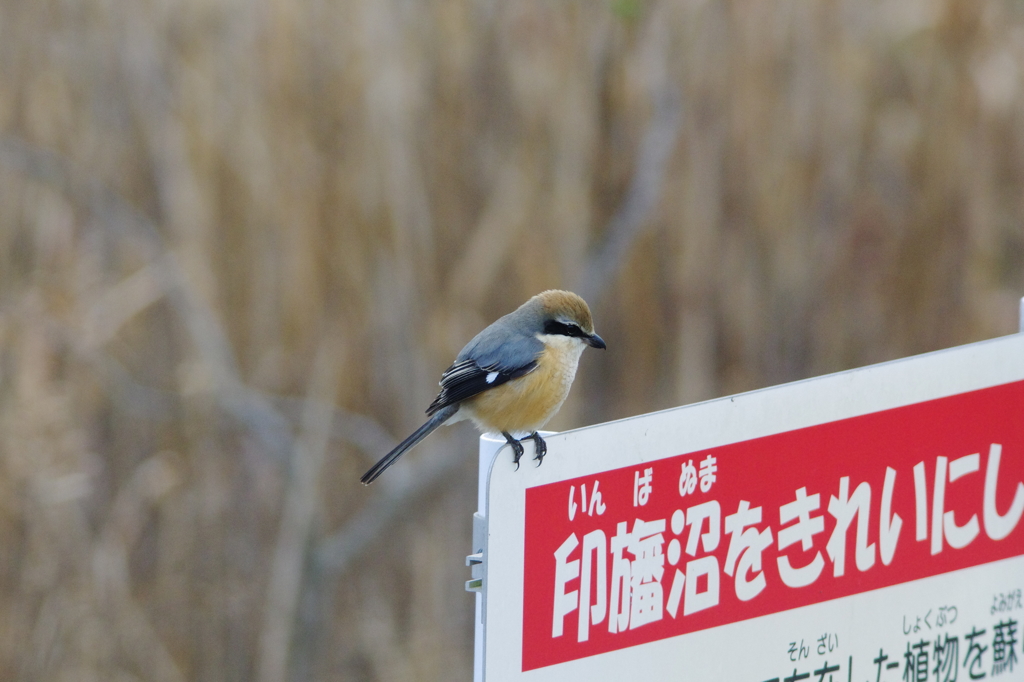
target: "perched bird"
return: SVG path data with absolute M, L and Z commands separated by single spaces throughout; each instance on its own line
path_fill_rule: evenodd
M 411 435 L 374 465 L 360 480 L 367 486 L 406 452 L 443 424 L 471 419 L 482 432 L 501 433 L 512 448 L 517 469 L 525 449 L 512 433 L 528 433 L 522 440 L 534 440 L 537 460 L 542 461 L 548 448 L 538 432 L 556 413 L 566 398 L 575 375 L 580 357 L 585 347 L 606 348 L 605 340 L 595 334 L 590 309 L 581 297 L 569 291 L 549 290 L 536 295 L 513 312 L 497 320 L 474 337 L 461 351 L 454 362 L 442 375 L 439 393 L 426 411 L 430 418 Z

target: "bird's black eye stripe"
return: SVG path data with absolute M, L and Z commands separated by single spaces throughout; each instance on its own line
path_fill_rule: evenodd
M 544 326 L 544 333 L 550 335 L 563 335 L 577 338 L 586 336 L 578 326 L 570 324 L 566 324 L 553 320 L 546 320 Z

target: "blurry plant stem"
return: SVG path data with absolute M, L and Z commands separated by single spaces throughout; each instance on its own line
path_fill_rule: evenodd
M 140 669 L 147 670 L 152 679 L 164 682 L 182 682 L 186 679 L 149 619 L 132 594 L 128 563 L 129 552 L 143 531 L 143 522 L 152 507 L 179 483 L 180 474 L 172 453 L 158 453 L 140 463 L 116 495 L 106 522 L 99 533 L 92 552 L 92 566 L 97 596 L 112 626 L 111 632 L 119 635 L 119 654 L 132 661 Z
M 632 245 L 641 234 L 660 198 L 669 159 L 673 153 L 678 136 L 682 117 L 682 94 L 676 85 L 667 82 L 652 93 L 653 116 L 638 146 L 633 175 L 625 196 L 606 227 L 604 240 L 589 260 L 575 289 L 594 309 L 599 307 L 631 250 Z
M 329 639 L 328 625 L 333 609 L 333 580 L 346 573 L 368 548 L 385 540 L 389 530 L 412 511 L 423 505 L 425 499 L 451 481 L 459 467 L 470 466 L 465 448 L 456 447 L 457 439 L 448 434 L 440 433 L 422 446 L 427 451 L 374 484 L 378 490 L 343 527 L 319 542 L 312 554 L 302 597 L 298 622 L 301 631 L 296 639 L 297 647 L 294 679 L 298 682 L 317 679 L 311 668 L 311 662 L 317 659 L 317 649 Z
M 625 195 L 606 225 L 602 242 L 592 253 L 574 289 L 595 309 L 600 308 L 606 293 L 615 281 L 635 241 L 650 222 L 650 215 L 658 205 L 668 168 L 668 162 L 674 152 L 681 128 L 683 109 L 683 94 L 669 67 L 672 42 L 667 22 L 659 21 L 653 23 L 646 45 L 648 85 L 652 108 L 651 117 L 637 147 L 632 177 Z
M 303 416 L 301 435 L 295 440 L 294 448 L 265 602 L 263 624 L 260 639 L 257 679 L 261 682 L 284 682 L 288 677 L 289 655 L 306 560 L 310 534 L 318 502 L 318 483 L 327 448 L 333 413 L 331 407 L 336 396 L 338 364 L 334 334 L 326 333 L 322 341 L 313 365 L 307 394 L 310 398 Z

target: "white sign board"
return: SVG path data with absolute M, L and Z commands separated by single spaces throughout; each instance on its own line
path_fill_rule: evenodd
M 495 458 L 487 488 L 483 664 L 485 680 L 727 680 L 731 682 L 949 682 L 976 679 L 1024 681 L 1024 338 L 1022 334 L 550 436 L 543 466 L 534 467 L 529 447 L 518 472 L 507 447 Z

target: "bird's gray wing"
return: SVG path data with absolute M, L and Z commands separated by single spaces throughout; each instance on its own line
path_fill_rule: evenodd
M 456 361 L 443 374 L 440 383 L 441 391 L 426 411 L 430 415 L 445 407 L 457 403 L 516 378 L 526 375 L 537 367 L 537 360 L 544 349 L 543 343 L 537 338 L 492 325 L 476 336 L 460 353 Z

